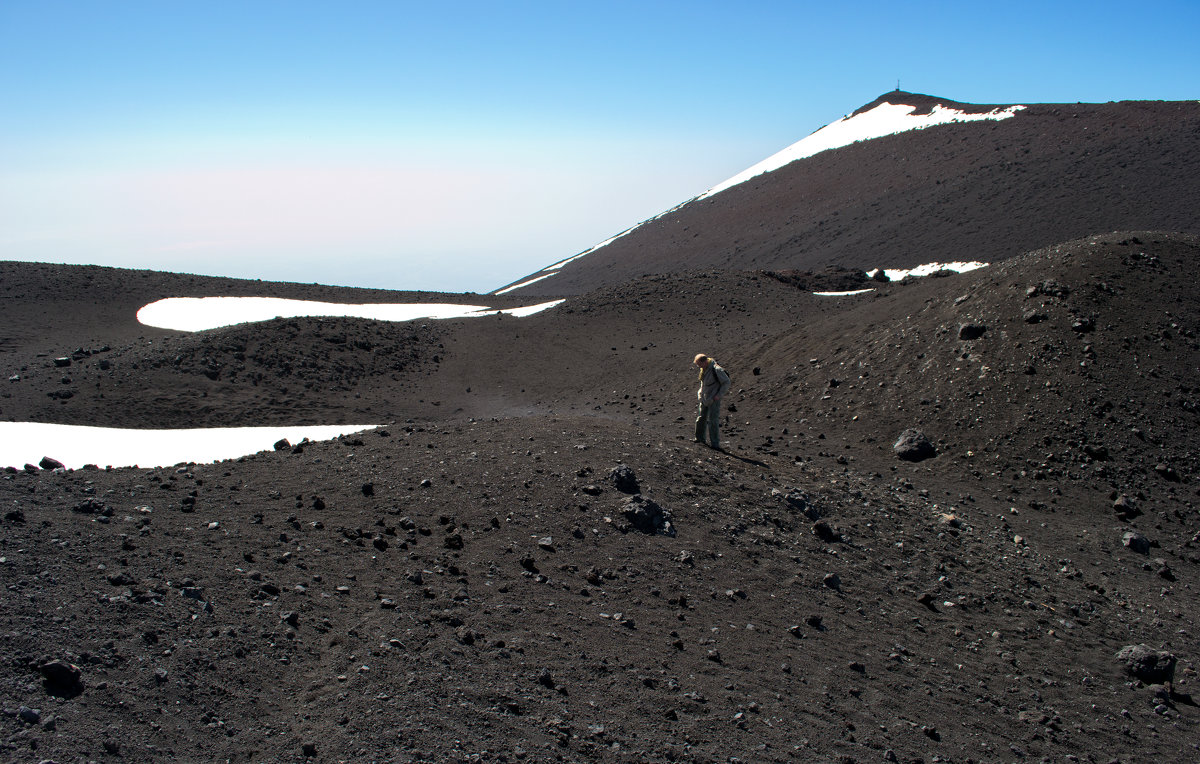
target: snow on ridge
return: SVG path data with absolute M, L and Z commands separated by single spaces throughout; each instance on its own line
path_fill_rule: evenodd
M 577 254 L 559 261 L 538 271 L 534 276 L 520 283 L 493 291 L 490 295 L 500 295 L 534 283 L 557 274 L 566 265 L 605 246 L 635 230 L 645 224 L 661 217 L 678 208 L 677 206 L 646 220 L 641 222 Z
M 144 306 L 137 313 L 137 320 L 144 325 L 173 330 L 194 332 L 278 318 L 313 317 L 351 317 L 390 321 L 479 317 L 505 313 L 521 318 L 559 305 L 562 300 L 508 309 L 491 309 L 485 306 L 448 303 L 376 304 L 348 304 L 266 297 L 187 297 L 183 298 L 166 298 Z
M 659 219 L 681 208 L 695 199 L 693 198 L 640 222 L 609 238 L 577 254 L 557 262 L 537 272 L 535 276 L 521 283 L 491 292 L 490 295 L 500 295 L 536 282 L 559 273 L 564 266 L 604 247 L 632 232 L 642 226 Z
M 913 105 L 883 102 L 871 110 L 844 117 L 816 131 L 812 134 L 705 192 L 696 199 L 706 198 L 757 176 L 780 168 L 794 161 L 812 156 L 821 152 L 850 145 L 861 141 L 944 124 L 985 120 L 1002 120 L 1012 117 L 1026 106 L 1016 105 L 983 113 L 970 113 L 936 104 L 928 114 L 912 115 L 917 108 Z
M 554 275 L 553 273 L 545 273 L 544 275 L 536 276 L 509 287 L 493 291 L 491 294 L 495 296 L 506 294 L 506 293 L 532 284 Z M 543 272 L 552 269 L 547 267 Z
M 867 111 L 843 117 L 703 193 L 633 226 L 579 253 L 544 268 L 535 277 L 491 293 L 498 296 L 557 274 L 566 265 L 600 249 L 646 224 L 662 217 L 692 202 L 706 198 L 758 176 L 824 151 L 843 147 L 858 142 L 938 125 L 986 120 L 998 121 L 1013 117 L 1027 106 L 1015 105 L 980 113 L 971 113 L 936 104 L 928 114 L 913 115 L 918 106 L 907 104 L 893 104 L 886 101 Z

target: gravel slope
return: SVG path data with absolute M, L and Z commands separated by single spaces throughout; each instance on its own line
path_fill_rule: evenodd
M 1017 761 L 1187 761 L 1197 757 L 1195 645 L 1200 529 L 1196 506 L 1197 237 L 1136 230 L 1059 243 L 972 273 L 891 284 L 856 298 L 819 298 L 765 272 L 698 270 L 651 276 L 591 291 L 539 315 L 390 325 L 360 320 L 288 320 L 191 335 L 138 328 L 130 311 L 182 288 L 338 299 L 348 291 L 127 272 L 4 263 L 4 300 L 6 385 L 0 408 L 3 418 L 143 427 L 380 420 L 382 429 L 220 463 L 153 469 L 6 472 L 0 482 L 2 757 L 12 761 Z M 696 351 L 713 353 L 735 379 L 724 422 L 725 454 L 690 443 Z M 1137 643 L 1178 656 L 1173 691 L 1126 674 L 1115 653 Z M 918 462 L 898 459 L 891 445 L 909 427 L 924 431 L 938 455 Z M 80 683 L 44 681 L 54 660 L 78 666 Z M 78 317 L 50 323 L 49 293 Z M 53 358 L 90 349 L 64 373 Z M 612 475 L 619 464 L 634 472 L 636 490 Z

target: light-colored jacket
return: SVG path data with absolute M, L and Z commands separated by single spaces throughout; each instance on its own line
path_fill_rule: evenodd
M 710 359 L 709 363 L 700 377 L 701 384 L 697 394 L 701 403 L 711 404 L 715 398 L 719 397 L 723 399 L 729 391 L 731 384 L 731 380 L 728 374 L 715 361 Z

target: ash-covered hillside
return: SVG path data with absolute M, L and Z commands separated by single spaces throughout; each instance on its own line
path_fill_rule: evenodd
M 10 761 L 829 761 L 1192 760 L 1197 754 L 1195 619 L 1200 527 L 1196 506 L 1197 237 L 1137 230 L 1061 242 L 970 273 L 885 283 L 858 297 L 815 297 L 808 277 L 713 269 L 653 275 L 594 290 L 538 315 L 392 324 L 353 319 L 291 319 L 191 334 L 139 329 L 122 306 L 177 295 L 175 276 L 129 294 L 109 271 L 37 265 L 58 295 L 91 294 L 95 318 L 72 342 L 70 320 L 36 341 L 48 309 L 38 299 L 8 299 L 4 319 L 23 339 L 0 352 L 10 377 L 0 402 L 5 419 L 148 426 L 378 420 L 375 431 L 222 462 L 149 469 L 8 471 L 0 481 L 1 748 Z M 735 377 L 723 424 L 726 454 L 691 443 L 696 351 L 712 352 Z M 892 445 L 906 429 L 922 430 L 937 453 L 918 462 L 899 458 Z M 65 373 L 53 360 L 74 346 L 90 350 Z M 1173 685 L 1152 661 L 1174 659 Z
M 675 208 L 559 268 L 542 271 L 514 281 L 513 294 L 542 295 L 577 294 L 639 276 L 702 268 L 819 270 L 829 264 L 860 269 L 910 267 L 928 262 L 999 261 L 1064 241 L 1115 230 L 1200 231 L 1194 200 L 1200 193 L 1200 103 L 1131 101 L 1100 104 L 1026 104 L 1007 119 L 958 122 L 902 132 L 824 151 Z M 912 93 L 891 92 L 857 110 L 851 120 L 886 104 L 912 105 L 914 118 L 940 108 L 975 115 L 1005 107 L 966 104 Z

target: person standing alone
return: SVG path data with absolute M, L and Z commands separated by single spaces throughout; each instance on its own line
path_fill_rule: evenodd
M 729 375 L 712 358 L 702 353 L 695 356 L 694 364 L 700 368 L 699 380 L 701 385 L 698 391 L 699 409 L 695 430 L 695 442 L 706 443 L 705 435 L 707 431 L 707 446 L 720 451 L 718 424 L 721 399 L 728 393 L 731 383 Z

